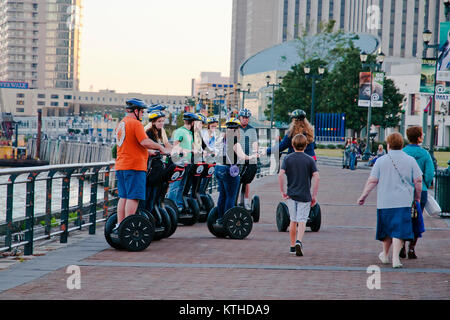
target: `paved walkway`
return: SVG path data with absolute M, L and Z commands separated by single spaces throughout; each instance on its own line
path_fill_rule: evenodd
M 99 228 L 96 235 L 90 237 L 86 231 L 69 237 L 69 244 L 59 248 L 57 243 L 49 244 L 30 260 L 12 265 L 0 272 L 0 299 L 202 299 L 251 300 L 270 299 L 449 299 L 450 285 L 450 221 L 437 217 L 424 216 L 427 230 L 417 244 L 417 260 L 403 259 L 404 269 L 394 269 L 389 265 L 381 265 L 378 259 L 382 244 L 375 240 L 376 212 L 375 202 L 376 191 L 370 195 L 366 206 L 360 207 L 355 204 L 369 174 L 368 170 L 352 171 L 330 166 L 319 165 L 321 180 L 319 199 L 322 210 L 322 227 L 318 233 L 307 231 L 304 240 L 304 257 L 298 257 L 289 254 L 289 234 L 276 231 L 275 210 L 280 199 L 276 176 L 269 176 L 254 182 L 251 189 L 261 197 L 261 221 L 255 224 L 251 234 L 244 240 L 218 239 L 211 235 L 204 222 L 190 226 L 180 226 L 171 238 L 153 242 L 145 251 L 136 253 L 117 251 L 108 246 L 103 237 L 103 229 Z M 78 265 L 81 271 L 81 289 L 67 289 L 67 282 L 70 274 L 66 273 L 68 265 Z M 380 267 L 380 289 L 368 289 L 367 282 L 372 273 L 367 273 L 367 268 L 374 265 Z

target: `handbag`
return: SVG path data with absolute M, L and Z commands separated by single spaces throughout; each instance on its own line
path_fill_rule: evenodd
M 426 204 L 424 208 L 429 215 L 439 214 L 441 212 L 441 208 L 437 202 L 434 198 L 434 197 L 429 194 L 431 193 L 428 193 L 427 200 Z

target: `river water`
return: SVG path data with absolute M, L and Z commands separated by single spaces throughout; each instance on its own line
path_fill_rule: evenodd
M 17 177 L 14 184 L 13 197 L 13 220 L 25 216 L 26 198 L 26 183 L 19 183 L 26 180 L 28 174 L 24 174 Z M 35 216 L 41 214 L 45 213 L 46 191 L 46 180 L 44 180 L 35 182 L 35 210 L 34 208 Z M 52 185 L 52 196 L 51 207 L 52 213 L 61 210 L 62 180 L 62 174 L 55 174 Z M 0 223 L 5 222 L 6 220 L 6 202 L 8 175 L 2 175 L 0 178 Z M 73 206 L 78 205 L 78 195 L 79 179 L 75 177 L 70 180 L 70 191 L 69 206 Z M 89 204 L 90 200 L 90 189 L 91 191 L 90 181 L 84 181 L 83 200 L 83 204 Z M 104 199 L 104 190 L 102 185 L 97 185 L 97 200 L 101 200 Z M 37 180 L 47 177 L 48 172 L 44 172 L 38 175 Z

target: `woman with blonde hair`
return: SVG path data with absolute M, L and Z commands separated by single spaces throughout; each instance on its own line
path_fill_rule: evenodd
M 309 122 L 306 118 L 306 114 L 302 109 L 297 109 L 292 112 L 291 117 L 291 123 L 287 133 L 279 144 L 279 145 L 272 148 L 268 148 L 266 152 L 268 157 L 273 152 L 281 152 L 288 148 L 288 154 L 294 152 L 292 145 L 292 139 L 295 135 L 299 134 L 303 134 L 307 139 L 307 145 L 304 153 L 310 156 L 315 160 L 317 160 L 314 150 L 314 132 L 313 128 Z

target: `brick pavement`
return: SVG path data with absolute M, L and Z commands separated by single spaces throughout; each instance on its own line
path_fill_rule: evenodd
M 417 246 L 418 260 L 403 259 L 404 269 L 392 269 L 391 265 L 381 265 L 377 257 L 381 249 L 381 243 L 375 240 L 376 212 L 376 192 L 372 192 L 367 201 L 368 205 L 361 207 L 355 204 L 369 174 L 367 170 L 351 171 L 320 165 L 321 183 L 318 199 L 322 209 L 322 227 L 318 233 L 307 231 L 304 240 L 305 257 L 297 257 L 289 254 L 289 233 L 281 233 L 276 230 L 275 210 L 280 199 L 276 176 L 269 176 L 254 182 L 251 189 L 261 197 L 261 219 L 254 226 L 251 234 L 244 240 L 218 239 L 211 235 L 203 222 L 187 227 L 180 226 L 171 238 L 154 242 L 143 252 L 134 253 L 112 250 L 104 241 L 101 230 L 94 236 L 86 236 L 77 243 L 66 247 L 0 271 L 0 299 L 228 299 L 283 299 L 448 299 L 450 290 L 450 230 L 448 220 L 437 217 L 424 216 L 427 230 Z M 66 268 L 70 263 L 81 267 L 81 290 L 69 290 L 66 286 L 67 277 Z M 369 275 L 366 268 L 371 265 L 378 265 L 381 269 L 381 290 L 369 290 L 366 285 Z M 23 280 L 10 284 L 10 290 L 1 282 L 8 276 Z

